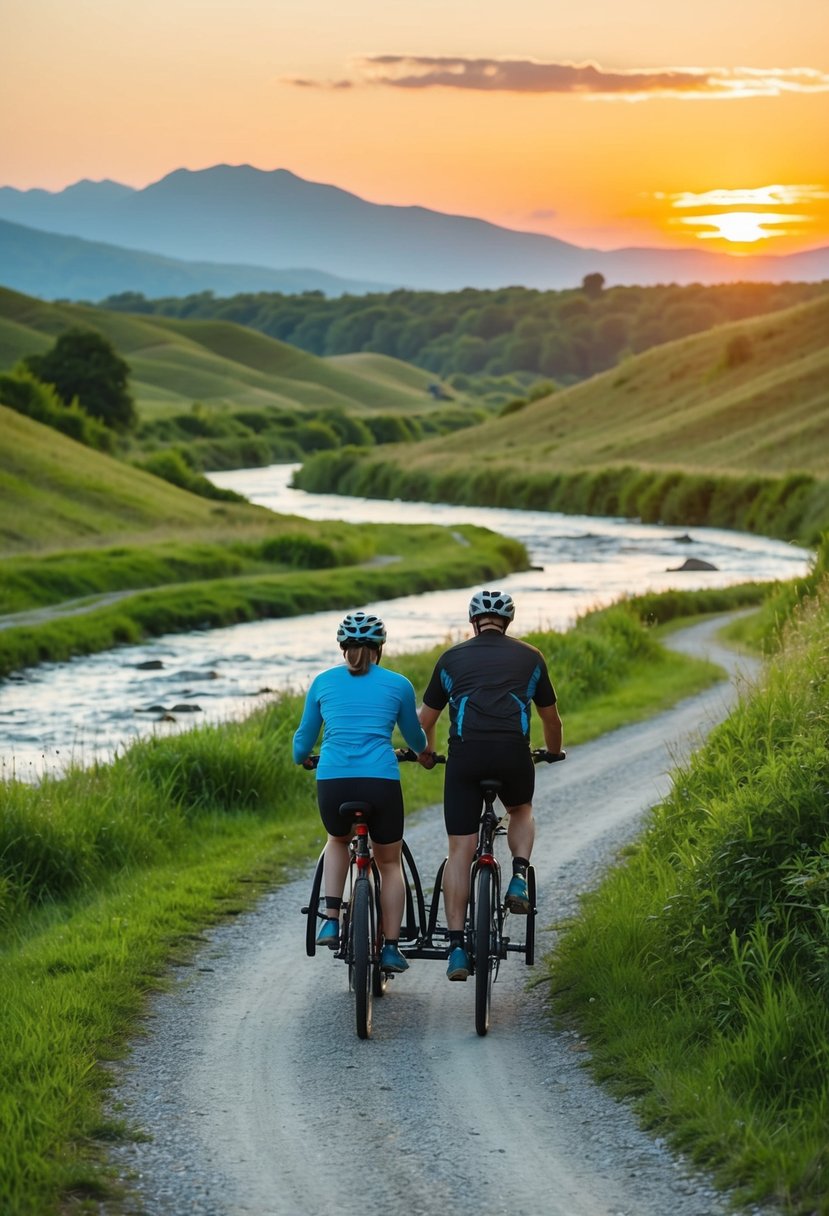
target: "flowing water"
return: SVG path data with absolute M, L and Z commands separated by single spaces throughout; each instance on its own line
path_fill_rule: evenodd
M 340 660 L 334 633 L 343 613 L 340 609 L 286 619 L 262 621 L 209 631 L 165 636 L 142 644 L 32 669 L 0 684 L 0 775 L 36 781 L 44 772 L 58 773 L 68 761 L 83 763 L 108 758 L 136 738 L 153 732 L 167 734 L 204 722 L 241 717 L 279 691 L 301 691 L 317 671 Z M 320 520 L 442 524 L 477 523 L 524 542 L 533 568 L 497 581 L 517 600 L 516 635 L 537 629 L 567 629 L 583 611 L 629 594 L 675 588 L 720 587 L 749 580 L 766 581 L 799 577 L 810 567 L 811 553 L 778 540 L 714 529 L 665 527 L 615 519 L 428 503 L 390 502 L 308 493 L 290 488 L 294 465 L 216 473 L 212 479 L 275 511 Z M 457 588 L 368 604 L 353 604 L 381 614 L 389 630 L 388 657 L 467 636 L 466 609 L 472 588 Z M 716 565 L 715 571 L 677 571 L 689 556 Z

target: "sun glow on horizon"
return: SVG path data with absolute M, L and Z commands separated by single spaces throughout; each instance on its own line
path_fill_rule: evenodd
M 792 234 L 784 225 L 808 221 L 806 216 L 781 213 L 763 213 L 744 211 L 732 211 L 716 214 L 702 215 L 694 217 L 683 217 L 679 222 L 684 225 L 699 226 L 702 230 L 694 234 L 700 239 L 722 239 L 732 243 L 747 244 Z
M 711 189 L 701 192 L 659 193 L 655 197 L 670 206 L 672 211 L 691 211 L 697 214 L 674 216 L 668 220 L 669 225 L 693 230 L 694 239 L 723 242 L 726 246 L 756 245 L 774 238 L 802 238 L 806 231 L 804 225 L 814 225 L 826 214 L 829 191 L 824 184 L 778 184 L 763 186 Z

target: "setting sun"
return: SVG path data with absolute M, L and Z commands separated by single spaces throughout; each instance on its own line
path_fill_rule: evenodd
M 701 239 L 722 239 L 734 243 L 753 243 L 777 236 L 785 235 L 785 228 L 774 229 L 773 225 L 783 225 L 793 222 L 801 221 L 806 217 L 777 213 L 761 213 L 742 211 L 734 211 L 709 215 L 684 218 L 681 222 L 687 225 L 697 225 L 704 229 L 696 234 Z

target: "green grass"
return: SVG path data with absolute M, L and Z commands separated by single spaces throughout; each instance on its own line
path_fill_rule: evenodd
M 775 1200 L 787 1213 L 829 1213 L 829 1163 L 826 1145 L 829 1092 L 824 1064 L 829 1030 L 829 899 L 827 837 L 829 652 L 826 647 L 829 588 L 825 581 L 818 597 L 806 600 L 758 691 L 746 699 L 675 779 L 670 797 L 652 812 L 640 841 L 616 865 L 563 932 L 549 966 L 558 1014 L 572 1020 L 589 1042 L 591 1067 L 615 1092 L 633 1097 L 646 1123 L 711 1170 L 744 1200 Z
M 12 781 L 0 786 L 0 976 L 4 998 L 0 1011 L 0 1137 L 0 1208 L 22 1216 L 51 1216 L 71 1202 L 91 1204 L 114 1187 L 101 1156 L 106 1142 L 130 1132 L 102 1114 L 109 1077 L 104 1063 L 120 1056 L 144 1006 L 146 994 L 163 983 L 163 968 L 196 948 L 200 930 L 220 916 L 243 909 L 265 888 L 318 850 L 323 836 L 308 775 L 290 763 L 289 738 L 299 718 L 301 701 L 285 697 L 241 724 L 201 728 L 176 738 L 139 742 L 113 765 L 73 771 L 62 781 L 48 778 L 35 788 Z M 631 699 L 645 713 L 643 689 L 650 688 L 654 708 L 714 677 L 711 669 L 677 656 L 666 656 L 626 609 L 585 621 L 563 643 L 558 636 L 536 635 L 561 661 L 557 679 L 570 744 L 627 718 Z M 436 801 L 435 775 L 408 765 L 402 773 L 407 809 Z M 590 714 L 590 694 L 567 670 L 586 663 L 603 672 L 602 715 Z M 403 657 L 394 664 L 422 688 L 438 651 Z M 645 639 L 631 652 L 627 645 L 637 630 Z M 621 695 L 614 715 L 613 688 Z
M 364 356 L 323 359 L 231 322 L 185 321 L 157 316 L 135 316 L 77 304 L 51 304 L 0 288 L 0 369 L 9 369 L 24 355 L 45 351 L 60 332 L 77 326 L 99 330 L 111 341 L 132 368 L 131 388 L 142 415 L 149 416 L 186 411 L 196 399 L 209 406 L 260 407 L 268 405 L 301 410 L 308 407 L 337 406 L 360 413 L 375 411 L 425 411 L 434 407 L 427 389 L 435 375 L 386 356 Z
M 615 369 L 527 405 L 519 414 L 488 421 L 462 433 L 374 452 L 318 453 L 307 461 L 297 481 L 305 490 L 331 486 L 345 493 L 628 516 L 680 524 L 710 524 L 814 541 L 829 524 L 829 449 L 825 442 L 829 418 L 829 349 L 824 338 L 829 326 L 829 296 L 790 310 L 721 327 L 649 350 Z M 750 356 L 733 367 L 726 356 L 730 345 L 738 337 L 746 338 Z
M 527 557 L 521 544 L 468 524 L 450 530 L 428 525 L 336 525 L 334 535 L 353 528 L 350 550 L 372 557 L 383 553 L 400 559 L 373 567 L 369 562 L 323 570 L 300 569 L 274 573 L 238 573 L 233 577 L 185 582 L 139 591 L 114 603 L 40 624 L 18 625 L 0 631 L 0 676 L 45 661 L 61 660 L 76 654 L 94 653 L 119 644 L 133 644 L 148 636 L 222 626 L 257 619 L 291 616 L 431 590 L 489 580 L 526 567 Z M 326 525 L 318 525 L 320 538 L 325 538 Z

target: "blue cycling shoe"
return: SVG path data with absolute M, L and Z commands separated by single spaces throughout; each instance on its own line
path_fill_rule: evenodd
M 401 973 L 408 969 L 409 965 L 408 961 L 399 949 L 397 945 L 387 943 L 383 945 L 380 956 L 380 966 L 383 970 L 394 973 Z
M 469 957 L 463 946 L 457 945 L 450 951 L 447 970 L 447 978 L 451 981 L 466 981 L 469 975 L 471 969 L 471 965 Z
M 505 909 L 515 914 L 528 915 L 530 908 L 527 880 L 522 874 L 514 874 L 510 882 L 504 900 Z
M 336 918 L 326 918 L 318 932 L 316 939 L 316 944 L 322 946 L 327 946 L 333 949 L 337 947 L 339 943 L 339 920 Z

